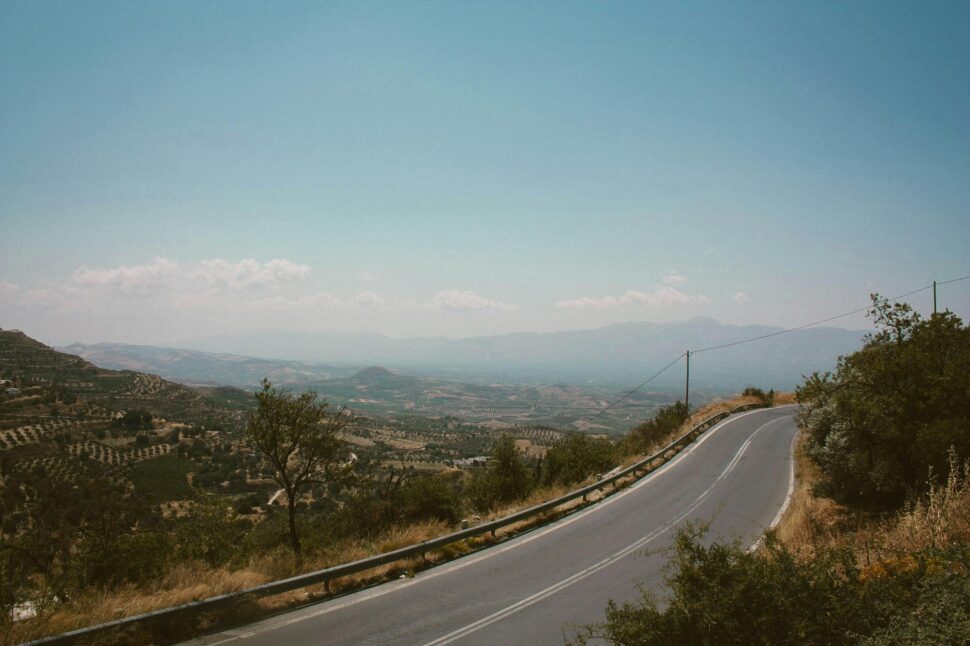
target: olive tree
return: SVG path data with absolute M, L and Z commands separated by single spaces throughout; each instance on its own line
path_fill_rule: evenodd
M 262 382 L 262 391 L 256 393 L 258 407 L 248 415 L 247 437 L 274 470 L 274 479 L 286 495 L 290 544 L 298 561 L 301 557 L 301 547 L 296 524 L 296 507 L 301 493 L 310 485 L 331 482 L 344 476 L 350 467 L 342 462 L 345 444 L 338 434 L 350 421 L 351 415 L 344 407 L 329 411 L 329 402 L 317 402 L 317 393 L 309 392 L 296 396 L 275 387 L 265 378 Z

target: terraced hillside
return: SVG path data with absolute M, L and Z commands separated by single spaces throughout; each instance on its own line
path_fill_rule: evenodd
M 132 486 L 150 479 L 149 489 L 183 495 L 187 484 L 233 497 L 262 492 L 268 482 L 258 459 L 242 437 L 245 411 L 253 404 L 253 395 L 232 387 L 188 387 L 137 371 L 104 369 L 74 355 L 54 350 L 18 331 L 0 329 L 0 488 L 5 476 L 39 476 L 70 484 L 84 477 L 103 477 Z M 545 447 L 563 435 L 561 430 L 530 424 L 529 416 L 517 413 L 534 409 L 541 396 L 532 389 L 502 391 L 511 413 L 500 420 L 480 413 L 478 424 L 454 415 L 454 409 L 487 405 L 494 388 L 445 385 L 372 367 L 347 380 L 324 381 L 331 388 L 320 395 L 337 404 L 348 403 L 357 415 L 346 436 L 359 458 L 372 464 L 406 464 L 419 469 L 438 470 L 488 451 L 494 439 L 505 432 L 532 446 Z M 548 387 L 561 397 L 558 387 Z
M 244 396 L 236 400 L 222 396 L 219 402 L 194 389 L 162 379 L 158 376 L 132 371 L 117 371 L 100 368 L 77 356 L 56 351 L 16 330 L 0 330 L 0 377 L 16 382 L 26 398 L 21 405 L 29 409 L 38 402 L 30 398 L 30 389 L 37 386 L 55 391 L 60 400 L 78 398 L 94 402 L 106 409 L 115 410 L 147 409 L 157 417 L 188 422 L 200 420 L 221 421 L 225 423 L 237 422 L 250 399 L 240 392 Z M 25 414 L 17 414 L 18 402 L 8 400 L 0 415 L 0 428 L 8 427 L 11 422 L 24 418 Z M 38 412 L 32 409 L 28 413 Z
M 0 330 L 0 475 L 34 473 L 59 482 L 71 483 L 83 477 L 103 477 L 128 484 L 132 465 L 175 453 L 189 428 L 204 435 L 199 441 L 215 441 L 206 430 L 221 437 L 220 443 L 239 441 L 244 412 L 252 397 L 234 389 L 217 389 L 206 394 L 141 372 L 104 370 L 74 355 L 58 352 L 16 330 Z

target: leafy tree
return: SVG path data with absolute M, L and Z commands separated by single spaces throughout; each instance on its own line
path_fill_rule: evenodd
M 840 359 L 834 373 L 812 374 L 796 393 L 804 406 L 800 421 L 806 431 L 808 453 L 823 471 L 819 491 L 845 503 L 871 507 L 889 507 L 901 504 L 908 494 L 920 492 L 929 470 L 945 478 L 949 470 L 949 448 L 954 448 L 958 462 L 970 457 L 970 330 L 952 312 L 937 314 L 925 321 L 905 303 L 891 304 L 874 294 L 870 314 L 880 329 L 868 337 L 862 350 Z
M 151 413 L 145 410 L 139 409 L 133 409 L 125 412 L 123 416 L 114 421 L 115 426 L 119 426 L 128 430 L 148 430 L 152 428 L 153 417 Z
M 15 581 L 2 583 L 24 590 L 40 586 L 41 591 L 63 601 L 73 599 L 75 590 L 91 586 L 109 586 L 128 581 L 138 581 L 148 574 L 147 567 L 157 571 L 165 564 L 166 552 L 160 549 L 156 536 L 152 539 L 153 517 L 143 499 L 128 495 L 124 487 L 106 480 L 91 478 L 80 480 L 74 487 L 53 482 L 40 470 L 13 486 L 4 488 L 2 498 L 3 526 L 0 534 L 0 559 L 12 556 L 19 566 L 5 573 L 18 577 Z M 152 543 L 152 549 L 139 549 Z
M 350 415 L 343 407 L 333 411 L 328 410 L 329 402 L 316 402 L 316 393 L 308 392 L 296 397 L 281 389 L 273 388 L 270 382 L 264 378 L 262 391 L 256 393 L 257 409 L 249 413 L 246 432 L 249 440 L 273 468 L 275 481 L 284 491 L 287 499 L 289 540 L 297 561 L 303 557 L 296 521 L 297 504 L 304 489 L 313 484 L 325 484 L 345 476 L 350 469 L 342 461 L 345 443 L 339 436 L 340 431 L 350 422 Z
M 203 561 L 213 568 L 224 565 L 241 553 L 247 531 L 252 527 L 251 523 L 239 518 L 232 504 L 224 497 L 208 493 L 202 492 L 191 502 L 188 515 L 178 523 L 176 534 L 178 545 L 178 553 L 182 558 Z
M 615 462 L 615 448 L 608 440 L 600 438 L 592 438 L 582 433 L 575 432 L 566 434 L 549 448 L 543 465 L 542 478 L 545 484 L 559 483 L 567 485 L 582 481 L 591 475 L 609 470 Z
M 682 402 L 678 401 L 672 405 L 660 407 L 655 416 L 630 431 L 624 439 L 621 445 L 622 451 L 626 454 L 630 454 L 646 452 L 678 431 L 687 420 L 690 414 L 687 405 Z
M 502 435 L 493 445 L 488 464 L 484 471 L 473 480 L 467 492 L 468 499 L 476 509 L 483 511 L 499 503 L 507 503 L 524 498 L 531 491 L 535 484 L 531 474 L 513 439 L 507 435 Z
M 396 495 L 401 521 L 410 522 L 433 519 L 453 523 L 459 519 L 460 501 L 454 482 L 450 482 L 446 475 L 421 474 L 406 482 Z

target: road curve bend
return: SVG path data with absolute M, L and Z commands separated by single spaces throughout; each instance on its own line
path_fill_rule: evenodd
M 603 620 L 608 599 L 620 602 L 639 598 L 638 585 L 660 591 L 665 557 L 655 551 L 670 545 L 674 528 L 690 520 L 710 521 L 712 535 L 727 538 L 738 537 L 746 544 L 754 544 L 766 528 L 776 522 L 791 493 L 793 482 L 793 447 L 797 429 L 792 406 L 736 414 L 714 427 L 670 462 L 622 492 L 584 510 L 496 546 L 403 579 L 187 642 L 196 646 L 236 643 L 253 646 L 316 644 L 410 644 L 427 645 L 462 644 L 562 644 L 564 636 L 572 636 L 575 626 Z

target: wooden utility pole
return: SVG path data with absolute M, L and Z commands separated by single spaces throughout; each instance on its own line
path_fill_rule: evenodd
M 686 350 L 686 372 L 685 395 L 685 404 L 689 412 L 689 391 L 690 369 L 690 350 Z

